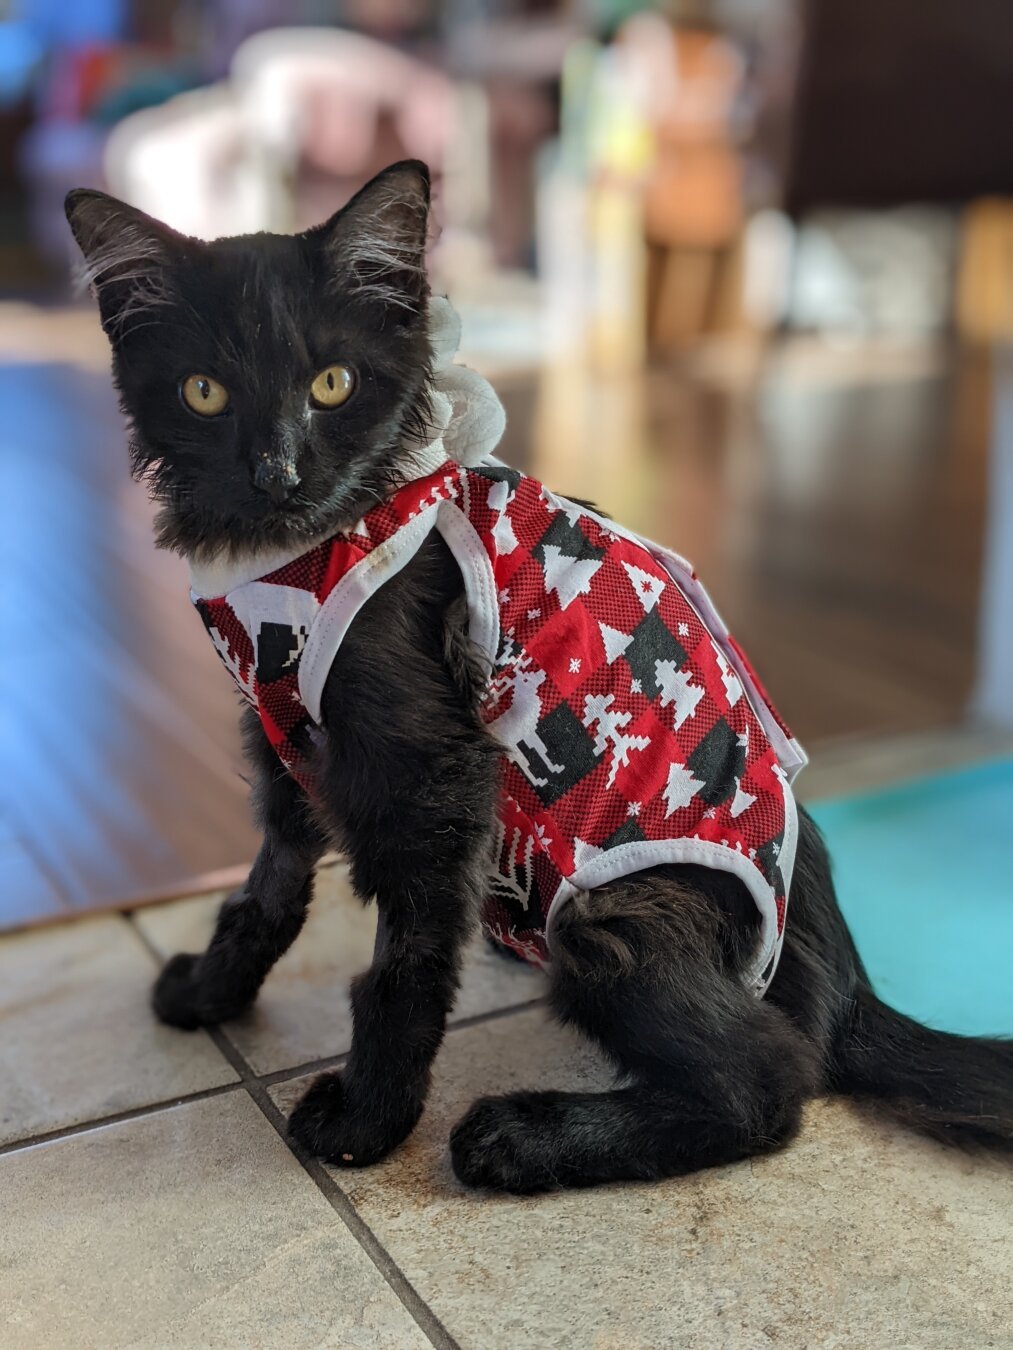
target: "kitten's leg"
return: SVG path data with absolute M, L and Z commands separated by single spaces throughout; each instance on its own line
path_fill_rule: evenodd
M 290 1135 L 311 1153 L 337 1165 L 364 1166 L 381 1159 L 411 1132 L 421 1113 L 430 1082 L 430 1072 L 458 986 L 462 948 L 476 920 L 484 886 L 495 797 L 496 766 L 483 737 L 474 734 L 474 753 L 429 763 L 423 774 L 406 764 L 402 782 L 391 785 L 391 809 L 369 829 L 360 824 L 353 849 L 353 880 L 360 895 L 375 895 L 380 915 L 373 966 L 352 983 L 354 1035 L 347 1067 L 317 1079 L 291 1115 Z
M 750 993 L 738 975 L 756 931 L 748 897 L 720 897 L 699 869 L 673 867 L 578 897 L 564 910 L 554 934 L 554 1012 L 599 1042 L 626 1080 L 625 1086 L 604 1093 L 524 1092 L 477 1101 L 452 1133 L 451 1150 L 456 1175 L 467 1184 L 517 1192 L 677 1175 L 780 1148 L 797 1132 L 803 1103 L 818 1090 L 821 1073 L 818 1050 L 783 1011 Z
M 245 885 L 223 903 L 211 943 L 202 955 L 179 954 L 170 959 L 155 984 L 152 1001 L 156 1013 L 162 1021 L 188 1030 L 236 1017 L 252 1004 L 267 973 L 294 941 L 303 924 L 311 896 L 314 869 L 327 844 L 313 819 L 304 792 L 280 766 L 255 717 L 245 722 L 248 753 L 257 776 L 254 802 L 263 832 L 263 842 Z

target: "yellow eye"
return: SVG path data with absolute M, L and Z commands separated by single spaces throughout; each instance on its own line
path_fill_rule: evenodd
M 318 407 L 329 409 L 338 407 L 347 401 L 353 392 L 354 378 L 351 370 L 344 365 L 336 364 L 327 367 L 316 376 L 311 386 L 311 394 L 313 401 Z
M 215 416 L 223 412 L 229 405 L 229 395 L 225 387 L 211 377 L 200 374 L 194 374 L 187 377 L 181 385 L 181 395 L 187 406 L 194 412 L 207 417 Z

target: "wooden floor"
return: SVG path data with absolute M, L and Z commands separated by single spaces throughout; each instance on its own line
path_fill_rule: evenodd
M 985 400 L 974 370 L 885 369 L 873 358 L 851 372 L 784 352 L 771 359 L 759 380 L 667 369 L 609 381 L 568 370 L 503 382 L 510 425 L 502 455 L 569 493 L 592 497 L 610 512 L 692 557 L 729 624 L 744 643 L 794 728 L 810 748 L 841 736 L 895 732 L 957 719 L 972 679 L 987 437 L 980 412 Z M 107 378 L 78 366 L 39 364 L 11 359 L 0 367 L 2 421 L 3 768 L 0 807 L 0 926 L 12 927 L 94 908 L 117 907 L 226 882 L 255 850 L 235 730 L 236 699 L 189 604 L 183 566 L 150 547 L 148 507 L 127 475 L 123 433 Z

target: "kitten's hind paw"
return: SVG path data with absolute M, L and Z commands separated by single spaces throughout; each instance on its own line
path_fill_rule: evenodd
M 152 1007 L 162 1022 L 180 1029 L 193 1030 L 203 1026 L 212 1026 L 240 1015 L 249 1006 L 248 1002 L 238 1004 L 209 999 L 202 992 L 198 976 L 200 957 L 192 954 L 179 953 L 168 961 L 157 979 L 152 992 Z
M 456 1177 L 467 1186 L 523 1194 L 553 1189 L 561 1183 L 553 1173 L 548 1152 L 539 1137 L 538 1094 L 517 1093 L 512 1096 L 479 1098 L 453 1129 L 450 1138 L 451 1161 Z

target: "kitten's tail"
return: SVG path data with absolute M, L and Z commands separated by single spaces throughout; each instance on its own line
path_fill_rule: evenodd
M 850 1023 L 832 1069 L 832 1090 L 877 1103 L 903 1125 L 948 1144 L 966 1149 L 1013 1152 L 1013 1040 L 968 1037 L 932 1030 L 885 1005 L 864 983 L 857 987 Z

